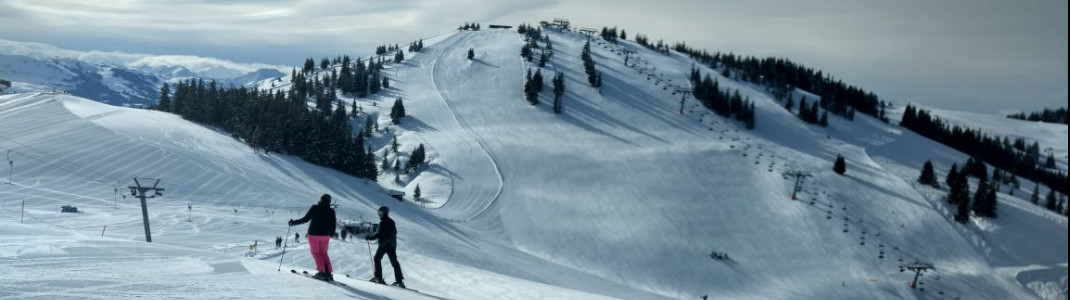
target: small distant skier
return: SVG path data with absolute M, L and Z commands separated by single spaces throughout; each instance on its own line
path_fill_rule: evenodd
M 370 281 L 381 284 L 385 284 L 382 278 L 382 271 L 381 260 L 384 255 L 388 256 L 390 262 L 393 268 L 394 272 L 395 281 L 392 285 L 402 288 L 406 288 L 403 282 L 403 277 L 401 267 L 397 259 L 396 251 L 397 241 L 396 243 L 397 230 L 394 222 L 389 216 L 389 207 L 383 206 L 378 209 L 378 214 L 381 220 L 378 232 L 365 238 L 368 240 L 379 240 L 377 250 L 374 256 L 374 276 Z
M 277 237 L 275 241 L 276 247 L 276 248 L 280 248 L 282 245 L 282 237 Z
M 299 243 L 297 244 L 301 243 L 299 241 L 299 233 L 295 233 L 295 243 Z
M 309 247 L 318 271 L 312 278 L 328 281 L 333 281 L 333 271 L 328 253 L 328 247 L 331 236 L 336 230 L 336 215 L 334 209 L 330 207 L 331 196 L 327 194 L 322 195 L 318 204 L 311 206 L 307 213 L 303 218 L 296 220 L 290 220 L 288 225 L 292 226 L 310 222 L 306 236 L 309 241 Z

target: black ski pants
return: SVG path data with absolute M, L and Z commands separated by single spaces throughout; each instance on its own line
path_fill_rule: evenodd
M 382 279 L 382 267 L 381 260 L 385 254 L 388 257 L 394 272 L 395 281 L 400 282 L 404 279 L 403 278 L 401 267 L 397 259 L 396 251 L 396 247 L 392 247 L 380 245 L 377 249 L 374 258 L 374 278 Z

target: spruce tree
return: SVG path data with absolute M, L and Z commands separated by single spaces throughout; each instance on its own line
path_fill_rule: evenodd
M 1040 199 L 1039 190 L 1039 184 L 1038 182 L 1035 186 L 1034 190 L 1030 198 L 1030 202 L 1036 205 L 1039 205 L 1039 197 Z
M 552 81 L 553 81 L 553 92 L 554 96 L 553 107 L 553 111 L 555 114 L 559 114 L 563 113 L 563 105 L 562 100 L 565 89 L 565 85 L 564 80 L 563 73 L 557 73 Z
M 390 115 L 393 124 L 399 124 L 402 118 L 406 116 L 406 114 L 402 99 L 400 97 L 397 98 L 392 107 Z
M 993 207 L 988 202 L 991 191 L 987 178 L 980 178 L 977 189 L 974 194 L 971 208 L 973 212 L 979 215 L 986 216 L 981 212 L 989 212 L 989 207 Z
M 841 156 L 843 155 L 838 155 L 836 161 L 835 161 L 833 170 L 838 174 L 842 175 L 846 172 L 846 168 L 845 159 Z
M 957 180 L 959 171 L 958 170 L 957 164 L 953 164 L 945 178 L 945 184 L 949 186 L 949 187 L 953 187 L 957 185 Z
M 414 171 L 423 165 L 426 159 L 425 149 L 423 144 L 420 144 L 412 153 L 408 162 L 405 168 L 405 173 L 409 173 Z
M 957 203 L 956 209 L 956 213 L 954 217 L 955 221 L 962 224 L 966 224 L 969 220 L 969 196 L 963 196 L 965 199 Z
M 467 53 L 467 59 L 469 60 L 473 60 L 475 56 L 474 51 L 474 49 L 470 48 Z
M 1046 197 L 1046 203 L 1045 207 L 1050 210 L 1052 211 L 1056 211 L 1057 204 L 1057 200 L 1054 189 L 1049 189 L 1049 193 Z
M 160 89 L 160 95 L 159 100 L 157 104 L 157 110 L 167 112 L 171 111 L 170 89 L 168 83 L 163 83 Z
M 939 187 L 939 184 L 937 180 L 933 165 L 932 165 L 931 161 L 927 160 L 924 165 L 920 176 L 917 182 L 935 187 Z
M 413 199 L 415 200 L 419 200 L 421 196 L 421 190 L 419 185 L 418 183 L 414 190 L 413 195 Z

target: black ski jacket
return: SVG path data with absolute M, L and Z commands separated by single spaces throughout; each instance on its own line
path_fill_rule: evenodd
M 394 222 L 389 216 L 385 216 L 381 221 L 379 225 L 379 229 L 377 233 L 368 237 L 367 239 L 372 240 L 379 239 L 379 247 L 396 248 L 396 242 L 397 230 Z
M 293 225 L 299 225 L 311 221 L 306 235 L 327 236 L 332 236 L 336 229 L 336 218 L 335 211 L 327 204 L 319 204 L 311 206 L 311 207 L 303 218 L 293 221 Z

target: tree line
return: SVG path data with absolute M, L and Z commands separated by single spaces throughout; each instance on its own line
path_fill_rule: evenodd
M 731 93 L 721 90 L 719 83 L 707 74 L 700 80 L 700 72 L 696 69 L 692 69 L 690 77 L 693 88 L 692 92 L 695 98 L 706 107 L 718 115 L 727 118 L 732 118 L 743 122 L 747 129 L 755 129 L 755 110 L 753 102 L 742 97 L 738 90 Z
M 1040 112 L 1032 112 L 1027 114 L 1023 112 L 1007 115 L 1008 118 L 1030 121 L 1051 123 L 1068 124 L 1068 116 L 1067 109 L 1065 107 L 1057 109 L 1050 109 L 1046 108 Z
M 677 51 L 688 54 L 694 59 L 712 68 L 722 70 L 722 76 L 766 86 L 775 98 L 785 100 L 796 87 L 820 96 L 819 104 L 821 108 L 839 116 L 848 117 L 857 111 L 886 121 L 885 103 L 874 94 L 857 87 L 846 84 L 822 73 L 782 58 L 762 58 L 737 56 L 731 53 L 719 53 L 711 54 L 704 50 L 697 50 L 679 42 L 672 48 Z
M 1042 156 L 1038 142 L 1028 144 L 1023 138 L 1018 138 L 1012 143 L 1010 139 L 987 135 L 979 130 L 949 125 L 925 110 L 908 105 L 901 120 L 900 125 L 930 139 L 939 142 L 1022 178 L 1029 179 L 1043 184 L 1063 194 L 1067 194 L 1069 182 L 1066 171 L 1056 170 L 1054 156 L 1050 152 L 1045 162 L 1041 164 Z
M 243 86 L 220 88 L 216 81 L 191 80 L 177 83 L 172 96 L 169 85 L 165 83 L 161 88 L 157 110 L 174 113 L 190 121 L 223 129 L 239 140 L 258 150 L 282 153 L 299 157 L 311 163 L 335 169 L 351 175 L 372 180 L 376 179 L 375 155 L 365 145 L 366 131 L 354 131 L 349 122 L 350 118 L 343 103 L 314 108 L 310 108 L 296 88 L 286 92 L 249 89 Z

